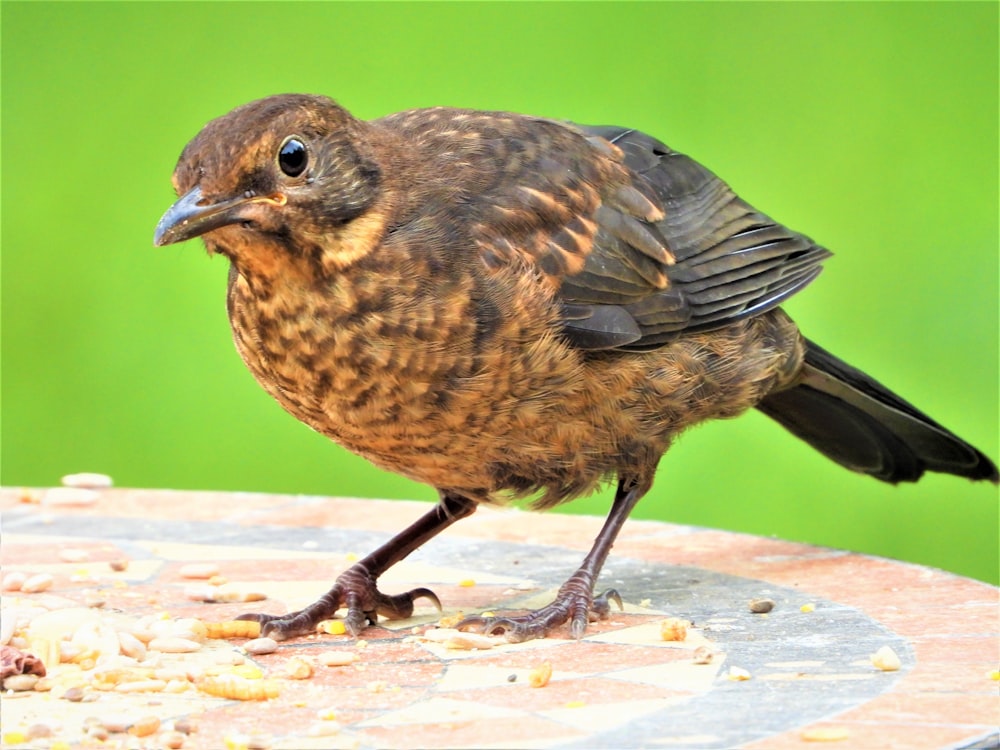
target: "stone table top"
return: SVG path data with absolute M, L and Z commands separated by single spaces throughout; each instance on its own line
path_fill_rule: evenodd
M 482 508 L 390 570 L 380 581 L 386 593 L 427 585 L 440 596 L 444 612 L 420 605 L 410 620 L 382 621 L 358 638 L 324 633 L 283 642 L 274 654 L 246 655 L 242 638 L 208 639 L 193 653 L 146 651 L 141 662 L 94 648 L 90 658 L 63 644 L 63 663 L 49 651 L 44 690 L 3 693 L 3 746 L 155 748 L 179 741 L 182 748 L 732 748 L 776 750 L 827 742 L 843 748 L 983 748 L 998 746 L 1000 606 L 997 587 L 925 567 L 786 541 L 650 521 L 628 521 L 597 585 L 620 591 L 626 608 L 591 626 L 582 640 L 571 640 L 564 628 L 543 640 L 471 650 L 450 649 L 425 634 L 440 618 L 545 605 L 586 553 L 603 519 Z M 246 610 L 279 613 L 307 605 L 328 589 L 336 574 L 427 510 L 427 503 L 263 494 L 110 489 L 75 498 L 44 489 L 5 489 L 0 496 L 3 574 L 51 575 L 50 587 L 36 593 L 4 592 L 5 635 L 19 645 L 45 649 L 38 622 L 77 645 L 154 620 L 223 622 Z M 262 701 L 214 697 L 195 686 L 231 672 L 246 690 L 270 690 L 274 695 Z M 261 602 L 192 601 L 192 591 L 223 581 L 229 590 L 266 596 Z M 659 630 L 666 617 L 691 622 L 685 641 L 664 641 Z M 899 657 L 900 669 L 886 672 L 872 664 L 871 655 L 887 647 Z M 531 673 L 548 662 L 552 679 L 542 687 L 530 686 Z M 748 602 L 761 597 L 775 601 L 769 614 L 751 613 Z M 306 679 L 287 678 L 290 662 L 311 664 Z M 192 580 L 190 564 L 201 564 L 216 581 Z M 88 724 L 104 722 L 106 740 L 87 735 Z M 344 666 L 325 666 L 330 651 L 346 654 Z M 144 735 L 143 717 L 159 719 L 159 727 Z M 74 685 L 83 692 L 79 702 L 62 697 Z M 186 723 L 198 725 L 194 734 L 171 734 Z

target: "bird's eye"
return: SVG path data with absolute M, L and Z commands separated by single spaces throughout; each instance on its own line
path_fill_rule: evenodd
M 290 177 L 296 177 L 302 174 L 307 165 L 308 159 L 307 151 L 303 143 L 296 138 L 290 137 L 284 142 L 279 150 L 278 157 L 278 163 L 280 168 L 283 173 Z

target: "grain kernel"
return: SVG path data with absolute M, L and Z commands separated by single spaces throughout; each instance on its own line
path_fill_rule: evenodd
M 207 637 L 213 639 L 246 638 L 254 639 L 260 636 L 261 626 L 259 622 L 248 620 L 231 620 L 227 621 L 205 623 Z
M 61 562 L 76 563 L 82 562 L 90 558 L 89 552 L 85 550 L 73 548 L 67 548 L 59 551 L 59 558 Z
M 15 674 L 9 676 L 4 679 L 2 685 L 3 689 L 15 692 L 21 692 L 33 690 L 40 677 L 34 674 Z
M 160 692 L 163 691 L 167 683 L 161 680 L 150 679 L 148 680 L 139 680 L 124 682 L 115 686 L 114 691 L 120 693 Z
M 183 746 L 185 739 L 185 735 L 178 731 L 169 731 L 161 734 L 160 741 L 163 745 L 171 750 L 179 750 Z
M 351 651 L 327 651 L 320 654 L 318 658 L 321 664 L 328 667 L 345 666 L 349 665 L 355 662 L 358 658 L 356 653 Z
M 761 614 L 768 613 L 772 611 L 775 605 L 774 600 L 767 598 L 759 598 L 750 600 L 749 604 L 749 608 L 752 613 Z
M 46 573 L 42 573 L 31 576 L 24 580 L 19 590 L 24 593 L 39 593 L 52 587 L 54 580 L 53 576 Z
M 20 571 L 13 571 L 3 576 L 2 591 L 20 591 L 24 583 L 29 577 L 27 573 Z
M 552 675 L 552 667 L 550 661 L 545 661 L 539 666 L 529 672 L 528 679 L 528 684 L 534 688 L 545 687 L 549 682 Z
M 194 579 L 208 579 L 220 574 L 220 570 L 217 564 L 213 563 L 191 563 L 182 566 L 179 571 L 179 575 L 183 578 Z
M 159 730 L 160 724 L 159 718 L 155 716 L 147 716 L 138 720 L 128 729 L 128 733 L 134 736 L 141 737 L 149 736 Z
M 846 740 L 849 736 L 849 731 L 844 727 L 830 726 L 828 727 L 817 727 L 803 730 L 800 735 L 802 740 L 808 742 L 833 742 Z
M 273 653 L 278 649 L 278 644 L 274 639 L 267 637 L 262 637 L 247 641 L 243 646 L 247 653 L 253 655 L 261 655 Z
M 896 671 L 900 669 L 901 663 L 899 656 L 895 653 L 893 649 L 887 646 L 883 646 L 870 656 L 870 660 L 873 666 L 882 671 Z
M 46 490 L 41 499 L 42 505 L 63 506 L 71 507 L 76 506 L 87 506 L 95 504 L 100 498 L 100 493 L 92 489 L 75 487 L 56 487 Z
M 680 618 L 667 618 L 660 623 L 660 636 L 663 641 L 684 641 L 687 637 L 687 633 L 688 623 Z
M 346 626 L 342 620 L 323 620 L 317 624 L 316 630 L 326 634 L 335 635 L 342 635 L 346 633 Z
M 150 650 L 159 651 L 165 653 L 190 653 L 198 651 L 202 645 L 190 639 L 168 636 L 155 638 L 150 641 L 148 645 Z
M 65 487 L 95 489 L 104 489 L 112 487 L 113 483 L 111 477 L 105 474 L 90 472 L 83 472 L 66 475 L 61 478 L 61 484 Z
M 284 676 L 290 679 L 307 679 L 313 676 L 314 670 L 313 664 L 309 661 L 302 657 L 297 656 L 289 658 L 283 667 Z

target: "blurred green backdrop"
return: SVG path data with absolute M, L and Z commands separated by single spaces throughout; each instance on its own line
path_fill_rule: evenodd
M 623 124 L 646 130 L 710 166 L 759 208 L 837 252 L 818 281 L 787 306 L 813 339 L 882 380 L 993 457 L 998 458 L 998 7 L 996 3 L 552 4 L 51 3 L 5 1 L 2 5 L 2 480 L 5 485 L 48 485 L 70 470 L 108 471 L 119 485 L 430 498 L 432 490 L 377 471 L 294 421 L 255 384 L 232 348 L 224 307 L 225 261 L 206 257 L 199 242 L 154 250 L 152 227 L 173 199 L 169 177 L 181 148 L 205 122 L 248 100 L 281 91 L 328 93 L 365 118 L 427 104 L 506 109 L 591 123 Z M 918 561 L 996 582 L 998 578 L 997 488 L 937 475 L 898 489 L 843 471 L 755 412 L 733 422 L 708 424 L 685 436 L 662 464 L 657 485 L 635 515 L 779 536 Z M 604 513 L 609 495 L 574 502 L 567 511 Z

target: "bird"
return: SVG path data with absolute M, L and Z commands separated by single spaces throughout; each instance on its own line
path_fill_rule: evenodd
M 279 641 L 307 634 L 343 608 L 345 626 L 355 636 L 384 617 L 408 618 L 417 600 L 441 603 L 427 587 L 389 595 L 377 588 L 383 572 L 481 505 L 527 500 L 535 510 L 545 510 L 617 481 L 613 503 L 592 548 L 547 606 L 529 612 L 466 617 L 457 627 L 520 641 L 547 636 L 566 626 L 574 639 L 622 600 L 615 589 L 595 593 L 599 573 L 626 518 L 652 485 L 659 459 L 686 427 L 758 409 L 839 465 L 888 483 L 917 481 L 927 470 L 998 483 L 998 469 L 988 457 L 884 386 L 806 338 L 780 305 L 815 279 L 831 251 L 753 208 L 709 169 L 641 131 L 624 127 L 593 126 L 509 112 L 432 107 L 361 120 L 325 95 L 281 94 L 253 101 L 209 122 L 183 149 L 171 180 L 178 197 L 155 226 L 154 246 L 202 237 L 208 253 L 229 259 L 227 309 L 236 348 L 256 380 L 284 409 L 315 430 L 379 467 L 436 488 L 440 499 L 421 518 L 340 574 L 327 594 L 303 610 L 282 615 L 246 613 Z

